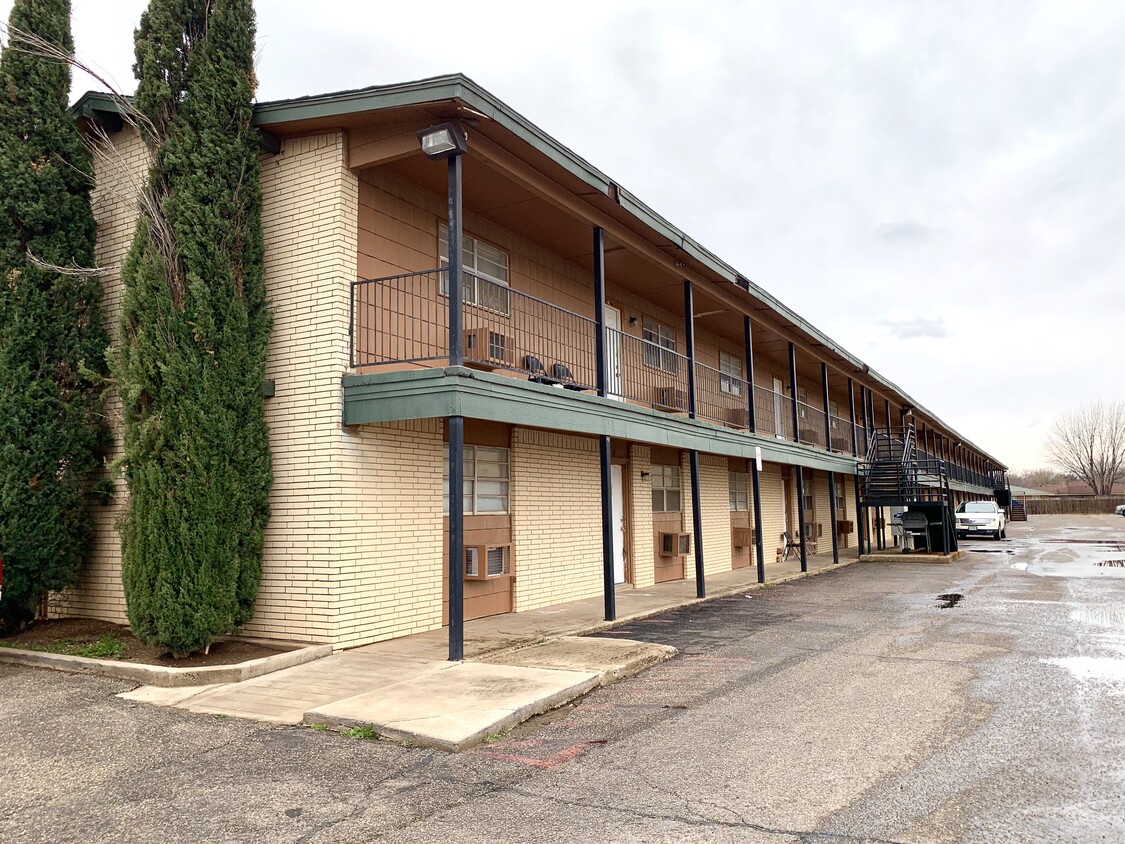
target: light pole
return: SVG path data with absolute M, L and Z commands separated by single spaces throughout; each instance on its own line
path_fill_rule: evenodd
M 420 131 L 418 137 L 423 153 L 430 159 L 446 159 L 448 163 L 448 252 L 449 366 L 463 366 L 462 297 L 462 180 L 461 157 L 467 150 L 467 137 L 462 127 L 456 123 L 445 122 Z M 464 417 L 458 415 L 449 417 L 449 514 L 448 543 L 449 605 L 448 658 L 451 662 L 463 660 L 464 650 Z

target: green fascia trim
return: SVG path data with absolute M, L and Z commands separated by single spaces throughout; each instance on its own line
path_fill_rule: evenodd
M 507 130 L 597 191 L 608 196 L 613 181 L 590 163 L 544 132 L 520 114 L 463 74 L 451 74 L 415 81 L 256 104 L 253 119 L 254 126 L 262 127 L 285 122 L 332 117 L 398 107 L 458 100 Z M 643 224 L 741 291 L 746 292 L 736 281 L 740 278 L 749 284 L 749 295 L 809 336 L 828 353 L 835 355 L 922 415 L 940 421 L 940 417 L 805 320 L 791 309 L 691 238 L 626 190 L 618 185 L 620 205 Z M 89 91 L 74 105 L 75 109 L 89 103 L 100 109 L 117 111 L 116 102 L 104 94 Z M 1002 467 L 1007 466 L 974 444 L 967 437 L 942 423 L 952 436 Z
M 800 445 L 738 431 L 613 400 L 462 367 L 449 367 L 413 371 L 343 376 L 343 423 L 350 425 L 446 417 L 454 415 L 586 435 L 598 435 L 725 456 L 754 458 L 756 446 L 762 448 L 762 460 L 854 475 L 857 461 L 850 456 L 834 455 Z

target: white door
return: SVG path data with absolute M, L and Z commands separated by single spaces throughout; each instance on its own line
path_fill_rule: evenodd
M 622 391 L 621 356 L 621 313 L 619 309 L 606 305 L 605 310 L 606 342 L 607 376 L 606 391 L 609 398 L 623 401 Z
M 614 583 L 625 583 L 625 536 L 623 466 L 614 463 L 611 467 L 611 515 L 612 531 Z
M 775 434 L 777 438 L 785 439 L 785 429 L 784 425 L 786 405 L 784 398 L 784 385 L 778 378 L 773 378 Z

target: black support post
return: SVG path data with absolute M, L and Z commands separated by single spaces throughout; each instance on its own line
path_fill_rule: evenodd
M 599 444 L 600 466 L 603 566 L 603 591 L 604 617 L 606 621 L 612 621 L 616 618 L 612 508 L 611 442 L 609 435 L 601 435 Z M 606 397 L 608 377 L 606 349 L 604 252 L 604 234 L 601 227 L 593 227 L 593 249 L 596 333 L 595 339 L 597 395 Z
M 689 418 L 696 419 L 696 383 L 695 360 L 694 325 L 693 288 L 690 280 L 685 279 L 683 283 L 684 287 L 684 309 L 685 315 L 686 349 L 688 361 L 688 404 Z
M 828 471 L 828 486 L 831 514 L 830 523 L 833 561 L 834 565 L 839 563 L 839 556 L 838 539 L 836 527 L 836 491 L 835 472 Z
M 824 430 L 825 436 L 826 448 L 830 453 L 833 449 L 831 439 L 831 423 L 828 374 L 828 365 L 822 362 L 821 366 L 822 382 L 823 404 L 823 410 L 825 417 L 825 425 Z
M 805 528 L 804 488 L 803 467 L 799 466 L 795 466 L 796 478 L 798 513 L 798 534 L 800 538 L 800 549 L 801 571 L 808 572 L 806 540 L 804 526 Z
M 800 442 L 799 429 L 798 400 L 798 391 L 796 370 L 795 345 L 793 342 L 788 342 L 788 350 L 791 396 L 792 400 L 791 403 L 793 431 L 793 441 L 798 443 Z M 803 550 L 803 536 L 802 538 L 802 552 Z
M 699 476 L 699 455 L 697 450 L 691 449 L 689 454 L 693 516 L 693 539 L 695 566 L 696 590 L 697 597 L 702 598 L 706 596 L 704 566 L 704 552 L 702 536 L 701 499 Z
M 699 473 L 699 457 L 697 449 L 690 449 L 689 454 L 693 519 L 693 540 L 697 597 L 705 597 L 704 560 L 704 552 L 702 534 L 701 499 Z M 696 419 L 696 393 L 693 292 L 690 280 L 684 279 L 684 304 L 688 366 L 688 402 L 689 418 Z
M 458 415 L 449 417 L 449 476 L 448 559 L 449 595 L 448 660 L 461 661 L 464 655 L 464 418 Z M 448 158 L 448 232 L 449 346 L 451 366 L 460 366 L 464 363 L 462 321 L 463 302 L 462 291 L 462 172 L 460 154 Z
M 862 555 L 864 552 L 864 541 L 866 533 L 865 526 L 867 514 L 866 509 L 860 505 L 860 480 L 858 474 L 854 476 L 855 497 L 856 503 L 857 535 L 859 551 Z M 870 551 L 870 547 L 868 547 L 868 554 Z
M 464 417 L 452 415 L 449 419 L 449 557 L 448 561 L 449 577 L 449 598 L 448 657 L 449 661 L 461 661 L 464 655 L 464 475 Z
M 753 502 L 755 546 L 758 583 L 765 583 L 765 570 L 764 543 L 762 527 L 760 477 L 756 457 L 750 459 Z M 756 398 L 754 364 L 752 345 L 752 324 L 749 316 L 744 316 L 744 340 L 747 377 L 747 405 L 750 434 L 756 434 Z
M 848 383 L 849 420 L 850 426 L 853 456 L 858 458 L 859 454 L 858 445 L 858 434 L 856 428 L 856 419 L 854 403 L 855 401 L 853 380 L 849 376 Z

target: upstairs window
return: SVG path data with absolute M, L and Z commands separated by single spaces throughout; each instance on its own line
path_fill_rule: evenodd
M 742 361 L 738 358 L 721 351 L 719 355 L 720 387 L 721 391 L 737 397 L 742 395 L 743 391 L 742 371 Z
M 644 360 L 645 365 L 657 368 L 674 374 L 677 370 L 676 345 L 676 336 L 673 329 L 646 317 L 643 322 Z
M 464 302 L 506 315 L 510 314 L 509 275 L 509 262 L 508 253 L 463 233 L 463 293 L 462 297 Z M 444 225 L 439 225 L 439 258 L 442 269 L 448 267 L 448 228 Z M 448 295 L 448 278 L 443 274 L 441 285 L 442 293 Z

